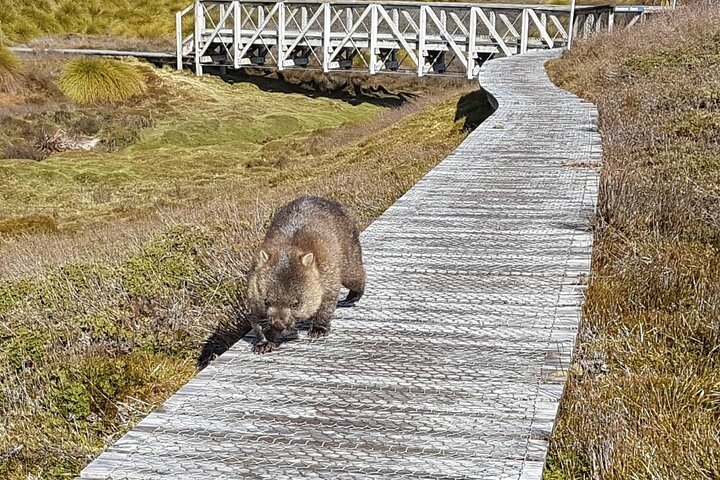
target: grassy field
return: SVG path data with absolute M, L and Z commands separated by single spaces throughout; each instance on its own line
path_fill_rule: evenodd
M 585 42 L 547 68 L 556 83 L 598 104 L 604 153 L 599 206 L 596 220 L 592 280 L 589 286 L 576 354 L 551 449 L 546 479 L 720 479 L 720 225 L 720 7 L 694 6 L 692 10 L 659 16 L 638 27 Z
M 269 94 L 250 84 L 230 85 L 211 77 L 199 79 L 189 74 L 180 76 L 173 71 L 137 66 L 144 71 L 152 86 L 152 93 L 130 104 L 86 108 L 70 106 L 62 100 L 49 107 L 40 115 L 27 112 L 32 107 L 24 106 L 0 116 L 0 124 L 7 127 L 0 135 L 0 146 L 14 144 L 29 136 L 62 131 L 68 137 L 87 135 L 99 138 L 107 148 L 100 151 L 63 151 L 40 163 L 23 160 L 7 160 L 0 162 L 0 177 L 5 185 L 0 192 L 0 233 L 23 223 L 23 219 L 38 216 L 51 219 L 56 228 L 66 230 L 102 220 L 112 221 L 141 215 L 157 208 L 197 201 L 214 193 L 223 181 L 231 180 L 238 182 L 267 174 L 269 157 L 283 156 L 289 162 L 297 152 L 289 147 L 287 139 L 292 136 L 295 142 L 301 142 L 302 137 L 321 130 L 370 119 L 381 111 L 382 107 L 369 103 L 351 104 L 343 101 L 309 97 L 298 94 Z M 115 152 L 127 143 L 132 144 Z
M 205 340 L 215 332 L 231 330 L 242 315 L 244 280 L 250 254 L 275 208 L 302 193 L 331 196 L 347 204 L 365 226 L 466 137 L 466 126 L 490 111 L 483 94 L 469 85 L 459 88 L 446 83 L 442 94 L 417 96 L 415 101 L 393 108 L 386 107 L 412 95 L 384 93 L 381 98 L 361 97 L 328 98 L 317 95 L 268 92 L 250 83 L 227 84 L 216 78 L 201 78 L 131 63 L 142 74 L 148 90 L 127 102 L 81 106 L 69 102 L 54 86 L 64 67 L 63 61 L 43 60 L 49 67 L 47 77 L 33 78 L 31 65 L 22 71 L 23 93 L 2 96 L 0 146 L 12 153 L 30 151 L 49 139 L 44 134 L 62 130 L 64 140 L 91 137 L 101 141 L 94 150 L 59 151 L 41 160 L 0 160 L 0 472 L 0 479 L 71 478 L 80 468 L 195 374 L 204 349 Z
M 113 1 L 87 0 L 80 2 L 72 0 L 5 0 L 0 11 L 0 26 L 3 39 L 14 42 L 23 42 L 39 36 L 70 33 L 86 35 L 97 35 L 126 36 L 152 39 L 172 36 L 175 26 L 174 13 L 192 3 L 188 0 L 158 0 L 150 2 L 135 0 L 117 0 Z

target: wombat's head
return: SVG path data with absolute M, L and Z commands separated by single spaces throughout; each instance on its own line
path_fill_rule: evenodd
M 285 329 L 294 325 L 296 321 L 305 320 L 316 313 L 322 302 L 323 291 L 320 274 L 317 267 L 317 260 L 313 252 L 305 252 L 293 247 L 277 251 L 262 249 L 257 253 L 254 270 L 249 280 L 249 298 L 255 311 L 262 314 L 273 327 L 280 329 Z

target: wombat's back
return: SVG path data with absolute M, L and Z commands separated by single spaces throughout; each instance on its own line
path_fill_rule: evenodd
M 338 267 L 342 268 L 346 258 L 358 243 L 359 233 L 355 224 L 346 210 L 340 203 L 329 199 L 311 196 L 303 196 L 287 204 L 276 213 L 267 232 L 263 247 L 273 250 L 283 249 L 286 245 L 296 247 L 303 251 L 314 253 L 322 266 L 330 267 L 329 263 L 336 263 Z

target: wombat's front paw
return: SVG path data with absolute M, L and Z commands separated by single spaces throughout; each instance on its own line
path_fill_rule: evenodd
M 318 326 L 314 326 L 309 329 L 308 333 L 308 337 L 313 338 L 319 338 L 323 337 L 328 336 L 329 332 L 329 328 L 325 327 Z
M 276 344 L 273 342 L 267 341 L 265 342 L 259 343 L 253 346 L 253 347 L 252 351 L 257 354 L 262 354 L 271 352 L 276 348 Z

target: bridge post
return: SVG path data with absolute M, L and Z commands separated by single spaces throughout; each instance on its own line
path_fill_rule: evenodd
M 520 53 L 526 53 L 528 48 L 529 34 L 529 13 L 527 8 L 523 8 L 522 13 L 521 35 L 520 42 Z
M 371 19 L 369 49 L 369 74 L 376 74 L 377 62 L 377 52 L 378 30 L 378 4 L 372 4 L 370 13 Z
M 285 2 L 279 2 L 278 18 L 277 35 L 277 55 L 278 53 L 277 67 L 279 71 L 284 71 L 284 64 L 286 55 L 284 42 L 285 40 Z
M 330 3 L 325 3 L 320 7 L 324 9 L 323 16 L 324 16 L 323 23 L 323 72 L 328 73 L 330 69 L 330 44 L 331 16 Z
M 200 60 L 200 41 L 204 24 L 204 13 L 202 9 L 204 8 L 200 1 L 201 0 L 196 0 L 195 4 L 194 13 L 194 56 L 195 72 L 197 76 L 202 76 L 203 72 Z
M 474 75 L 476 42 L 477 30 L 477 14 L 475 8 L 470 8 L 470 20 L 468 35 L 467 71 L 467 78 L 472 79 Z
M 418 57 L 417 73 L 419 77 L 424 77 L 425 59 L 425 53 L 424 55 L 426 36 L 427 14 L 427 6 L 421 5 L 420 7 L 418 29 L 418 50 L 417 59 Z
M 240 2 L 236 0 L 232 3 L 233 13 L 233 54 L 234 68 L 239 69 L 241 65 L 240 52 L 242 30 L 241 7 Z
M 176 14 L 176 67 L 179 71 L 183 69 L 183 44 L 182 21 L 182 12 L 178 11 Z
M 567 34 L 567 47 L 569 50 L 572 46 L 572 43 L 574 39 L 575 33 L 575 14 L 576 0 L 571 0 L 571 4 Z

